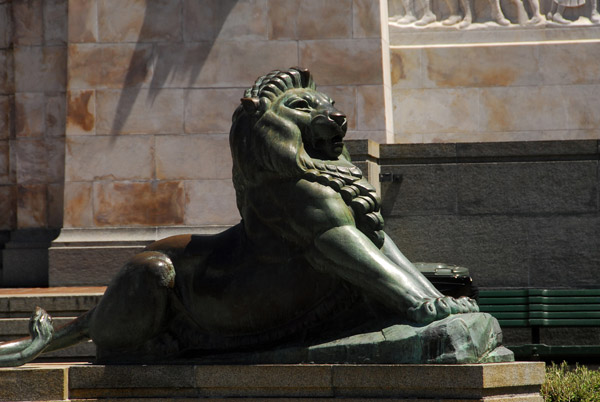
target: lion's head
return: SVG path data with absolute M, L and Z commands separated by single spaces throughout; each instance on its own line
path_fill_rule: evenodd
M 349 157 L 343 141 L 347 128 L 346 116 L 334 107 L 334 101 L 326 95 L 318 91 L 309 71 L 302 68 L 291 68 L 285 71 L 276 70 L 257 79 L 252 88 L 246 90 L 240 106 L 234 112 L 230 136 L 230 144 L 233 160 L 233 180 L 238 200 L 238 207 L 243 204 L 245 188 L 249 185 L 260 184 L 268 178 L 300 177 L 312 165 L 311 160 L 332 160 Z

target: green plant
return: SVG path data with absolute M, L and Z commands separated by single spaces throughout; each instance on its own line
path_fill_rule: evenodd
M 553 363 L 546 368 L 546 378 L 541 390 L 542 395 L 546 402 L 600 402 L 600 371 L 590 370 L 585 366 L 576 365 L 574 369 L 569 367 L 567 363 L 564 362 L 559 365 Z

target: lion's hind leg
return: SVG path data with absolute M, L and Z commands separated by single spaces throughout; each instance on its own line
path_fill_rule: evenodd
M 90 321 L 90 336 L 98 348 L 98 355 L 116 355 L 137 349 L 145 343 L 158 335 L 164 330 L 167 313 L 169 294 L 174 285 L 175 271 L 172 261 L 163 253 L 152 251 L 147 251 L 136 255 L 129 261 L 125 265 L 110 284 L 105 294 L 96 308 Z

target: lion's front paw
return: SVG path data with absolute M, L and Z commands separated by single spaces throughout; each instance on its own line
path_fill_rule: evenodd
M 426 299 L 415 307 L 409 308 L 408 313 L 408 317 L 410 320 L 420 324 L 427 324 L 431 322 L 445 318 L 453 314 L 478 312 L 479 310 L 477 303 L 473 300 L 467 297 L 461 297 L 457 299 L 447 296 L 433 299 Z

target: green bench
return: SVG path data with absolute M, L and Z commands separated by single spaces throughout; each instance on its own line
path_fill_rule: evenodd
M 589 359 L 600 358 L 600 345 L 548 345 L 540 343 L 540 327 L 600 327 L 600 289 L 526 289 L 512 290 L 480 290 L 478 303 L 482 312 L 489 313 L 495 317 L 503 328 L 531 328 L 531 344 L 513 346 L 509 346 L 517 358 L 539 358 L 548 360 L 553 358 L 576 359 Z

